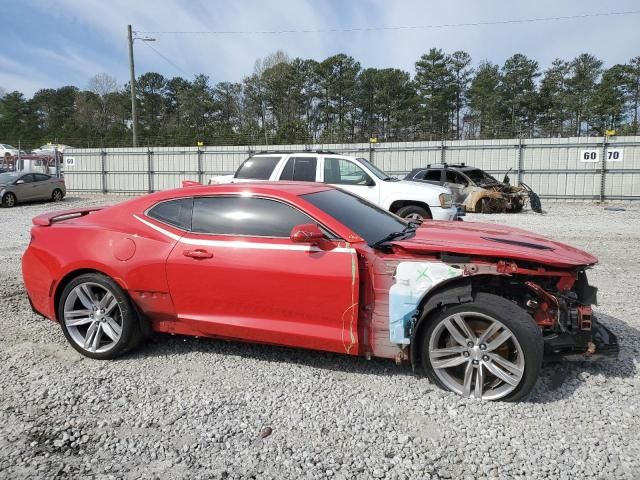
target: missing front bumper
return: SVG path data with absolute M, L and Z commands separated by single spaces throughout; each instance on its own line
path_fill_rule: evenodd
M 568 334 L 556 335 L 552 337 L 545 338 L 545 356 L 547 360 L 588 361 L 592 361 L 607 358 L 618 358 L 620 348 L 617 337 L 605 326 L 593 317 L 592 324 L 590 332 L 580 332 L 574 335 Z

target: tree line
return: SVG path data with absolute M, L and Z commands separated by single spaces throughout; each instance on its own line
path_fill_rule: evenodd
M 605 69 L 602 60 L 586 53 L 569 60 L 557 59 L 543 72 L 538 62 L 520 53 L 513 55 L 500 65 L 485 60 L 474 66 L 470 55 L 463 51 L 449 53 L 433 48 L 417 60 L 414 74 L 395 68 L 364 68 L 350 55 L 338 54 L 321 61 L 289 57 L 281 50 L 255 62 L 254 71 L 240 82 L 220 82 L 213 85 L 206 75 L 196 75 L 191 81 L 181 77 L 168 78 L 157 72 L 144 73 L 136 79 L 139 144 L 152 146 L 194 145 L 198 142 L 210 145 L 362 142 L 374 137 L 381 141 L 575 136 L 604 134 L 605 130 L 614 129 L 620 134 L 639 135 L 640 56 Z M 49 141 L 80 147 L 130 146 L 132 140 L 129 84 L 121 85 L 110 75 L 102 73 L 90 79 L 86 90 L 71 86 L 39 90 L 29 99 L 17 91 L 5 92 L 0 88 L 0 142 L 18 144 L 29 149 Z

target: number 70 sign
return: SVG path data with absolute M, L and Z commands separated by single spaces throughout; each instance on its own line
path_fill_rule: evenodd
M 595 163 L 600 161 L 602 150 L 598 149 L 593 149 L 591 150 L 582 150 L 580 154 L 580 162 L 586 162 Z M 614 162 L 623 160 L 623 149 L 607 149 L 606 154 L 606 160 Z

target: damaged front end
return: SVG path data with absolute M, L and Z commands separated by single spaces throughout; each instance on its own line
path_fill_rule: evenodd
M 476 213 L 515 213 L 520 212 L 528 203 L 534 212 L 538 213 L 542 213 L 542 208 L 539 196 L 527 185 L 523 183 L 517 186 L 513 186 L 508 183 L 497 183 L 481 187 L 466 187 L 467 198 L 464 203 L 467 209 Z
M 597 288 L 589 285 L 585 270 L 577 271 L 575 281 L 569 290 L 558 290 L 557 287 L 568 287 L 573 279 L 569 277 L 564 277 L 559 281 L 553 294 L 543 290 L 541 286 L 532 282 L 524 283 L 536 296 L 538 300 L 528 300 L 527 305 L 529 312 L 533 314 L 535 321 L 543 328 L 545 345 L 545 357 L 550 360 L 562 358 L 569 360 L 591 360 L 603 357 L 617 357 L 619 352 L 619 346 L 616 336 L 598 321 L 591 306 L 597 304 Z
M 616 336 L 597 320 L 592 308 L 597 302 L 597 288 L 589 285 L 585 269 L 580 269 L 574 272 L 556 272 L 538 268 L 524 268 L 514 263 L 498 262 L 498 272 L 508 273 L 510 277 L 506 282 L 503 277 L 499 283 L 502 295 L 521 305 L 534 319 L 537 325 L 542 329 L 545 348 L 545 359 L 550 360 L 591 360 L 603 357 L 618 357 L 619 347 Z

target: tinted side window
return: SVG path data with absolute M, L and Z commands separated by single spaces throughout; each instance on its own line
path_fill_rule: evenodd
M 365 171 L 354 163 L 343 159 L 335 158 L 325 158 L 324 169 L 324 182 L 331 184 L 362 185 L 366 185 L 370 177 Z
M 316 178 L 316 171 L 317 159 L 314 157 L 291 157 L 287 162 L 280 176 L 280 180 L 307 181 L 315 182 Z
M 159 221 L 187 230 L 191 230 L 191 222 L 193 199 L 191 198 L 182 198 L 184 199 L 179 199 L 167 201 L 157 204 L 148 211 L 147 215 Z
M 282 157 L 279 156 L 260 156 L 256 157 L 250 157 L 249 159 L 245 160 L 236 173 L 235 178 L 245 179 L 268 180 L 270 177 L 275 167 Z
M 200 233 L 289 238 L 292 228 L 298 225 L 308 223 L 315 223 L 311 218 L 292 207 L 277 201 L 257 198 L 243 197 L 208 197 L 208 198 L 195 198 L 193 210 L 193 231 Z
M 35 178 L 35 181 L 38 182 L 45 181 L 50 179 L 50 176 L 43 174 L 34 174 Z
M 34 177 L 33 174 L 26 174 L 28 175 L 24 175 L 17 180 L 21 180 L 25 183 L 31 183 L 34 181 Z
M 441 181 L 441 170 L 430 170 L 425 172 L 424 179 L 425 180 L 439 182 Z

